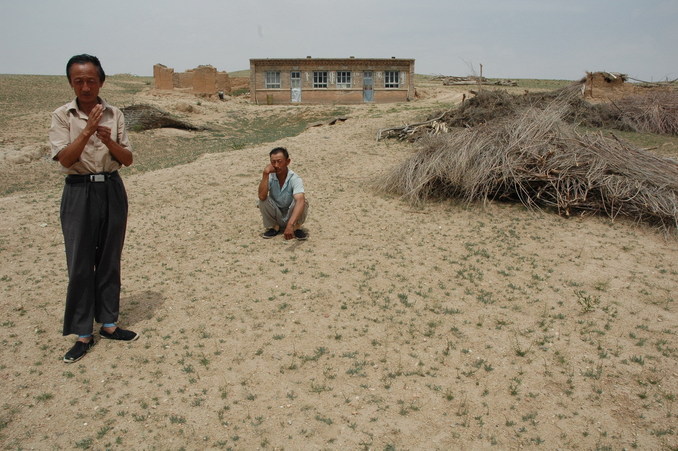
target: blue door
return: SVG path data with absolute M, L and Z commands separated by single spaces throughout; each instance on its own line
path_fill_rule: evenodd
M 364 102 L 373 102 L 373 75 L 372 71 L 365 71 L 363 74 L 363 98 Z

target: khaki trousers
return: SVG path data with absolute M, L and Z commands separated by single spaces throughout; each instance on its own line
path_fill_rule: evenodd
M 272 228 L 281 230 L 285 228 L 289 219 L 289 216 L 294 209 L 295 203 L 294 199 L 286 211 L 281 210 L 272 200 L 269 196 L 266 200 L 262 201 L 260 200 L 258 204 L 262 216 L 263 224 L 265 229 L 270 229 Z M 310 204 L 305 199 L 305 205 L 301 216 L 297 221 L 297 226 L 300 227 L 305 222 Z

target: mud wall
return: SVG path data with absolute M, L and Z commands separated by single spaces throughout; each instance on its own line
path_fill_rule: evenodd
M 175 73 L 173 69 L 157 63 L 154 67 L 154 80 L 155 88 L 164 90 L 179 89 L 188 89 L 197 94 L 215 95 L 219 92 L 230 93 L 231 89 L 230 78 L 226 72 L 219 72 L 214 67 L 207 65 L 202 65 L 182 73 Z
M 587 73 L 584 88 L 584 98 L 609 100 L 620 98 L 633 94 L 636 88 L 631 84 L 626 82 L 624 76 L 620 74 L 610 74 L 602 72 Z

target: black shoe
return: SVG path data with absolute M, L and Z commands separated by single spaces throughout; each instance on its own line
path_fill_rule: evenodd
M 308 238 L 308 234 L 303 230 L 302 229 L 298 229 L 294 231 L 294 235 L 297 240 L 305 240 Z
M 122 328 L 118 327 L 112 333 L 106 332 L 102 327 L 100 330 L 100 335 L 104 338 L 115 340 L 124 341 L 133 341 L 138 339 L 139 335 L 133 331 L 121 329 Z
M 274 237 L 278 235 L 279 233 L 279 231 L 273 228 L 271 228 L 267 230 L 260 236 L 265 239 L 269 239 Z
M 81 341 L 76 341 L 72 348 L 66 353 L 63 359 L 64 363 L 73 363 L 79 360 L 94 346 L 95 342 L 93 336 L 90 341 L 86 343 Z

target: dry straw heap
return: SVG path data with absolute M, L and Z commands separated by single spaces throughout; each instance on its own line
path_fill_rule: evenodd
M 125 118 L 127 130 L 140 131 L 162 128 L 173 128 L 185 130 L 199 130 L 200 128 L 192 125 L 189 123 L 174 117 L 169 113 L 151 105 L 141 104 L 136 104 L 122 108 Z
M 678 135 L 678 92 L 665 90 L 653 91 L 643 95 L 639 95 L 629 96 L 612 103 L 612 107 L 618 110 L 622 121 L 627 124 L 634 131 L 646 133 L 653 133 L 671 135 Z
M 432 198 L 460 198 L 467 202 L 498 200 L 518 201 L 531 208 L 554 208 L 561 214 L 568 215 L 578 212 L 602 213 L 614 218 L 620 215 L 675 231 L 678 226 L 678 161 L 660 157 L 614 138 L 606 138 L 601 133 L 581 134 L 572 123 L 572 101 L 559 97 L 544 107 L 526 106 L 519 108 L 510 105 L 511 114 L 500 114 L 501 118 L 468 128 L 451 128 L 449 132 L 426 136 L 421 139 L 421 150 L 378 182 L 378 187 L 388 192 L 397 193 L 416 204 Z
M 575 83 L 563 89 L 547 92 L 527 93 L 523 95 L 513 95 L 501 90 L 483 90 L 462 104 L 460 108 L 436 114 L 430 119 L 420 123 L 380 130 L 377 139 L 392 137 L 413 142 L 425 135 L 434 134 L 452 127 L 471 127 L 487 123 L 502 118 L 514 116 L 526 108 L 535 108 L 544 109 L 556 103 L 562 107 L 562 117 L 566 122 L 587 127 L 598 127 L 628 131 L 669 135 L 678 135 L 678 91 L 665 89 L 659 90 L 648 90 L 643 93 L 629 96 L 610 103 L 591 104 L 581 97 L 581 84 Z

